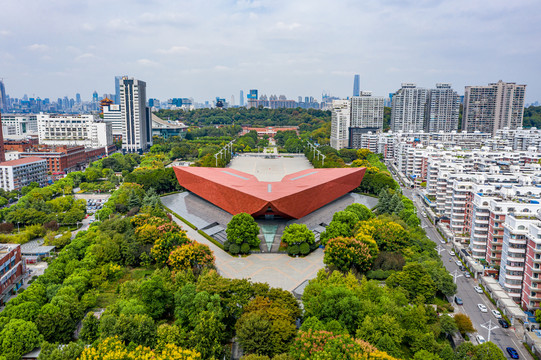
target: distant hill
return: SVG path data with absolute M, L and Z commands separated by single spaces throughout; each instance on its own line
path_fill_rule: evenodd
M 530 107 L 524 109 L 524 116 L 523 127 L 526 128 L 535 127 L 539 129 L 541 129 L 541 106 L 530 106 Z

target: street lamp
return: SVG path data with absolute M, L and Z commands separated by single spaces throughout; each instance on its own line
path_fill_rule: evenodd
M 488 337 L 487 341 L 490 342 L 491 331 L 496 329 L 499 327 L 497 326 L 492 326 L 491 320 L 490 319 L 487 323 L 479 325 L 482 327 L 488 330 Z
M 450 275 L 452 275 L 454 279 L 454 283 L 456 283 L 457 278 L 463 276 L 463 275 L 458 273 L 458 270 L 456 270 Z

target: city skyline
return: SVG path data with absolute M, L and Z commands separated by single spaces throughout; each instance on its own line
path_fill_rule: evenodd
M 370 90 L 377 96 L 384 96 L 398 88 L 402 82 L 414 82 L 423 88 L 441 82 L 449 82 L 461 95 L 465 86 L 503 81 L 528 84 L 527 103 L 541 99 L 541 81 L 537 63 L 541 50 L 537 45 L 541 4 L 532 0 L 513 3 L 500 1 L 407 3 L 388 1 L 373 3 L 348 3 L 341 1 L 329 5 L 324 3 L 244 1 L 211 4 L 195 3 L 180 4 L 163 1 L 126 3 L 97 1 L 90 4 L 79 4 L 61 0 L 46 4 L 35 0 L 30 3 L 7 2 L 0 17 L 0 45 L 3 50 L 0 67 L 9 96 L 21 98 L 25 93 L 53 99 L 78 92 L 86 100 L 93 91 L 114 94 L 114 75 L 127 74 L 147 81 L 149 97 L 162 99 L 178 96 L 207 101 L 218 96 L 228 99 L 242 90 L 259 89 L 268 94 L 284 94 L 291 100 L 300 95 L 319 95 L 324 92 L 344 98 L 350 95 L 353 74 L 361 74 L 361 90 Z

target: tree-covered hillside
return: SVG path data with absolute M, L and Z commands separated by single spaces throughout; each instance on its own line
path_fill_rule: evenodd
M 193 111 L 173 110 L 160 110 L 154 114 L 165 120 L 179 120 L 190 126 L 198 126 L 231 124 L 251 126 L 299 126 L 300 132 L 312 131 L 322 126 L 331 119 L 331 115 L 330 111 L 317 110 L 313 109 L 299 109 L 301 108 L 289 109 L 241 108 L 231 108 L 227 109 L 198 109 Z
M 532 127 L 541 128 L 541 106 L 530 106 L 530 107 L 524 109 L 524 117 L 523 126 L 524 128 L 528 128 Z

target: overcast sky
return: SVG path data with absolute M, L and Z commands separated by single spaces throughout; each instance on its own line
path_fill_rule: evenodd
M 2 0 L 0 15 L 0 75 L 10 96 L 73 97 L 78 92 L 88 100 L 95 89 L 101 94 L 114 92 L 114 75 L 129 75 L 147 82 L 147 96 L 163 100 L 174 97 L 192 97 L 197 101 L 209 100 L 217 96 L 239 100 L 239 90 L 259 89 L 260 93 L 281 95 L 296 99 L 298 95 L 320 98 L 323 91 L 341 97 L 351 96 L 354 74 L 361 74 L 361 89 L 373 91 L 373 95 L 384 96 L 397 90 L 402 82 L 414 82 L 423 87 L 432 87 L 438 82 L 449 82 L 463 95 L 465 85 L 483 85 L 500 80 L 527 84 L 526 102 L 541 100 L 541 1 L 537 0 L 299 0 L 206 0 L 107 0 Z

